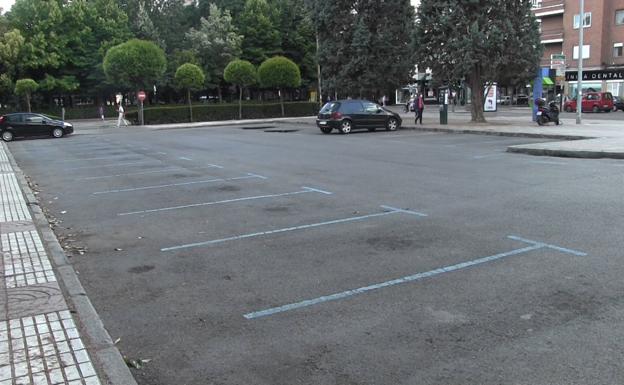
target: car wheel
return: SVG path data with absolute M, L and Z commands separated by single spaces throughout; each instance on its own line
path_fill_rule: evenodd
M 537 118 L 537 124 L 540 126 L 544 125 L 544 118 L 540 116 L 538 117 Z
M 386 125 L 386 130 L 391 131 L 395 131 L 399 128 L 399 124 L 397 119 L 395 118 L 389 118 Z
M 52 136 L 55 138 L 61 138 L 64 134 L 64 133 L 62 129 L 57 127 L 52 130 Z
M 326 134 L 330 134 L 332 130 L 332 128 L 330 127 L 321 127 L 320 129 L 322 133 Z
M 3 133 L 2 131 L 2 138 L 5 142 L 9 142 L 13 140 L 14 136 L 12 132 L 8 131 L 4 131 Z
M 604 110 L 606 113 L 610 113 L 611 111 L 611 109 L 606 109 Z
M 592 109 L 592 112 L 597 113 L 601 110 L 599 108 L 598 106 L 594 106 Z
M 352 128 L 352 122 L 349 120 L 343 120 L 341 123 L 340 128 L 341 129 L 339 129 L 342 134 L 348 134 L 351 132 Z
M 569 113 L 573 112 L 573 111 L 572 107 L 568 106 L 565 108 L 565 111 Z

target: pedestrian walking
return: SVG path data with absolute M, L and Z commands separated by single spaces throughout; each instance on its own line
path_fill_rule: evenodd
M 104 113 L 104 109 L 103 105 L 100 104 L 99 108 L 98 109 L 99 116 L 100 116 L 102 121 L 106 120 L 105 119 Z
M 121 103 L 120 103 L 118 107 L 118 111 L 119 115 L 117 124 L 117 128 L 120 128 L 122 121 L 125 127 L 127 124 L 124 118 L 124 109 Z
M 416 125 L 420 119 L 420 123 L 422 126 L 422 122 L 424 107 L 424 100 L 422 94 L 418 94 L 418 95 L 415 102 L 416 103 L 415 114 L 415 123 Z

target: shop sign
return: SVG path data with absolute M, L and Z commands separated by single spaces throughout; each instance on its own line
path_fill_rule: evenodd
M 603 70 L 583 71 L 582 81 L 591 81 L 614 80 L 624 80 L 624 68 L 619 69 Z M 567 71 L 565 74 L 565 81 L 578 81 L 578 75 L 577 71 Z

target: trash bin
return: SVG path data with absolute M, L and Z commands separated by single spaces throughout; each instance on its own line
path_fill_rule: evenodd
M 447 125 L 448 123 L 448 105 L 443 103 L 441 103 L 439 108 L 440 118 L 440 124 L 443 125 Z

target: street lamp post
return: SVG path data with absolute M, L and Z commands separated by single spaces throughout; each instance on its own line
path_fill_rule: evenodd
M 582 83 L 583 61 L 583 52 L 584 17 L 584 0 L 580 0 L 579 27 L 579 36 L 578 59 L 577 88 L 577 109 L 576 124 L 582 124 Z

